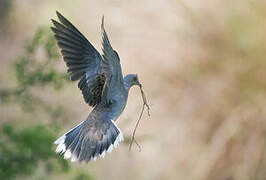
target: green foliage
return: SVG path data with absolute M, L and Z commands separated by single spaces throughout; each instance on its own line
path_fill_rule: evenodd
M 55 39 L 51 33 L 47 28 L 39 28 L 33 37 L 31 41 L 26 45 L 24 54 L 18 57 L 14 64 L 13 68 L 15 76 L 17 82 L 15 87 L 11 88 L 4 88 L 0 89 L 0 103 L 19 102 L 24 111 L 32 111 L 36 109 L 36 107 L 40 106 L 47 111 L 51 115 L 58 114 L 58 109 L 52 108 L 44 103 L 41 98 L 33 95 L 32 90 L 37 87 L 52 86 L 55 90 L 59 90 L 63 85 L 64 82 L 69 79 L 67 74 L 58 72 L 55 68 L 55 63 L 59 57 L 58 50 L 56 47 L 56 43 Z M 44 55 L 40 58 L 40 54 Z
M 30 175 L 34 173 L 37 168 L 40 161 L 45 162 L 45 165 L 50 167 L 46 168 L 47 173 L 53 169 L 53 166 L 51 166 L 50 161 L 53 160 L 61 167 L 61 170 L 67 171 L 69 170 L 69 166 L 66 160 L 60 159 L 55 155 L 53 148 L 53 141 L 55 140 L 55 136 L 52 130 L 46 127 L 40 125 L 26 128 L 18 130 L 13 127 L 15 126 L 8 124 L 4 124 L 0 132 L 0 139 L 1 137 L 0 146 L 0 179 L 12 179 L 19 175 Z
M 13 0 L 1 0 L 0 3 L 0 28 L 1 30 L 3 23 L 4 25 L 5 19 L 8 15 L 10 12 L 11 6 L 12 8 Z
M 93 177 L 89 174 L 82 172 L 80 172 L 75 178 L 75 180 L 93 180 Z
M 58 73 L 54 67 L 54 63 L 58 59 L 59 55 L 56 46 L 56 42 L 51 33 L 44 28 L 40 28 L 35 34 L 32 40 L 28 44 L 25 49 L 25 54 L 17 59 L 18 60 L 14 63 L 16 76 L 19 85 L 23 87 L 34 86 L 38 86 L 36 85 L 42 86 L 52 84 L 54 87 L 59 88 L 62 86 L 62 82 L 67 79 L 67 75 L 64 73 Z M 38 61 L 38 50 L 43 50 L 45 54 L 45 58 Z
M 15 76 L 15 85 L 11 87 L 0 88 L 0 105 L 4 106 L 8 103 L 14 105 L 19 104 L 22 109 L 22 117 L 26 112 L 28 118 L 33 118 L 28 120 L 37 123 L 34 111 L 38 109 L 42 110 L 43 116 L 48 125 L 47 126 L 39 125 L 29 125 L 18 128 L 19 125 L 24 124 L 23 119 L 20 124 L 1 124 L 0 133 L 0 179 L 16 179 L 20 177 L 26 178 L 38 176 L 38 179 L 46 179 L 53 174 L 71 172 L 70 164 L 60 156 L 55 153 L 55 147 L 53 143 L 57 135 L 57 119 L 62 118 L 63 114 L 63 108 L 56 104 L 51 105 L 51 103 L 45 101 L 33 92 L 39 92 L 41 88 L 46 87 L 55 90 L 60 90 L 64 83 L 69 79 L 66 73 L 59 72 L 55 67 L 59 57 L 58 50 L 55 39 L 50 31 L 46 28 L 39 28 L 31 40 L 26 44 L 24 53 L 18 57 L 12 66 L 10 66 Z M 89 174 L 80 172 L 74 179 L 93 179 Z M 51 123 L 47 117 L 48 114 L 51 118 Z M 21 114 L 17 117 L 21 120 Z M 9 118 L 7 121 L 10 122 Z

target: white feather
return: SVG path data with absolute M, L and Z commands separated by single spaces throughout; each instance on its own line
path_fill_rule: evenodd
M 107 152 L 108 153 L 110 154 L 112 152 L 113 148 L 113 144 L 112 144 L 108 147 Z
M 106 153 L 104 150 L 101 155 L 100 153 L 100 157 L 103 158 L 105 157 Z
M 56 153 L 64 153 L 66 151 L 66 147 L 65 144 L 62 143 L 58 145 L 56 149 Z
M 120 143 L 121 142 L 124 140 L 122 132 L 121 131 L 118 137 Z
M 64 157 L 64 159 L 69 159 L 72 155 L 71 151 L 69 149 L 65 152 Z
M 71 149 L 68 149 L 66 150 L 65 140 L 66 136 L 66 134 L 74 129 L 81 124 L 80 122 L 80 124 L 73 128 L 63 135 L 57 139 L 57 140 L 53 143 L 58 145 L 56 149 L 56 153 L 64 153 L 64 158 L 67 159 L 71 158 L 71 162 L 74 162 L 78 160 L 78 159 L 75 154 L 72 154 L 70 150 Z M 113 150 L 113 149 L 118 147 L 120 142 L 122 142 L 124 140 L 123 135 L 120 129 L 113 120 L 111 120 L 112 122 L 115 126 L 118 129 L 119 133 L 115 140 L 113 144 L 112 144 L 98 156 L 102 157 L 100 158 L 104 158 L 106 154 L 106 152 L 110 154 Z M 98 157 L 96 156 L 92 158 L 95 160 L 93 161 L 96 161 Z
M 60 144 L 64 143 L 65 139 L 65 134 L 63 135 L 57 139 L 54 143 L 55 144 Z
M 119 145 L 119 138 L 117 137 L 113 144 L 114 148 L 117 148 Z
M 54 143 L 55 144 L 57 144 L 58 145 L 56 149 L 56 153 L 64 153 L 66 151 L 66 147 L 65 142 L 66 134 L 68 133 L 83 123 L 84 122 L 79 123 L 78 125 L 71 129 L 63 135 L 57 139 Z M 64 156 L 65 159 L 70 158 L 72 153 L 71 154 L 70 150 L 67 150 L 67 151 Z M 70 156 L 69 154 L 70 152 Z
M 76 156 L 76 155 L 73 154 L 72 159 L 71 157 L 71 162 L 74 162 L 78 160 Z
M 97 156 L 96 156 L 93 158 L 95 162 L 97 160 Z

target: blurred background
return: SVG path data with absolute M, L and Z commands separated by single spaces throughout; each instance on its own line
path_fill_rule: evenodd
M 159 180 L 163 179 L 222 180 L 266 180 L 266 175 L 266 89 L 266 1 L 252 0 L 208 0 L 204 1 L 188 0 L 134 0 L 93 1 L 79 0 L 75 1 L 33 0 L 0 0 L 0 148 L 0 179 L 72 179 L 79 180 L 124 179 L 131 180 L 136 179 Z M 55 147 L 52 142 L 62 134 L 86 118 L 91 109 L 85 104 L 76 82 L 69 81 L 65 66 L 49 27 L 51 18 L 56 19 L 56 9 L 72 21 L 97 49 L 101 50 L 101 37 L 100 24 L 102 15 L 105 15 L 105 26 L 113 47 L 119 53 L 124 74 L 137 72 L 151 107 L 151 118 L 145 113 L 136 134 L 136 138 L 142 147 L 140 152 L 135 144 L 129 153 L 129 141 L 142 106 L 141 95 L 138 88 L 133 88 L 130 93 L 126 109 L 117 121 L 126 138 L 120 147 L 104 158 L 88 164 L 70 163 L 54 153 Z

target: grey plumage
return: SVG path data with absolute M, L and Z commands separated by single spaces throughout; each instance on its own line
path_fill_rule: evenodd
M 103 55 L 101 56 L 97 50 L 93 46 L 75 26 L 58 12 L 57 13 L 58 18 L 61 23 L 54 20 L 51 20 L 55 27 L 51 27 L 58 44 L 61 50 L 62 55 L 67 67 L 67 71 L 70 75 L 73 81 L 79 80 L 78 86 L 82 93 L 85 102 L 94 108 L 86 119 L 77 126 L 65 134 L 55 141 L 55 144 L 58 144 L 56 152 L 63 153 L 65 158 L 72 158 L 73 161 L 78 160 L 87 162 L 92 158 L 96 159 L 99 155 L 104 156 L 106 152 L 110 152 L 113 147 L 117 147 L 119 142 L 123 140 L 122 132 L 116 125 L 114 121 L 118 118 L 123 111 L 126 105 L 129 89 L 134 85 L 140 85 L 136 74 L 130 74 L 123 78 L 119 55 L 112 47 L 104 27 L 104 19 L 103 17 L 101 26 L 102 32 L 102 45 Z

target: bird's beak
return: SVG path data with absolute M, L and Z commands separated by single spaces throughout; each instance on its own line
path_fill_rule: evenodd
M 142 85 L 139 81 L 138 75 L 137 77 L 137 83 L 138 81 L 137 85 L 140 87 L 142 87 Z

